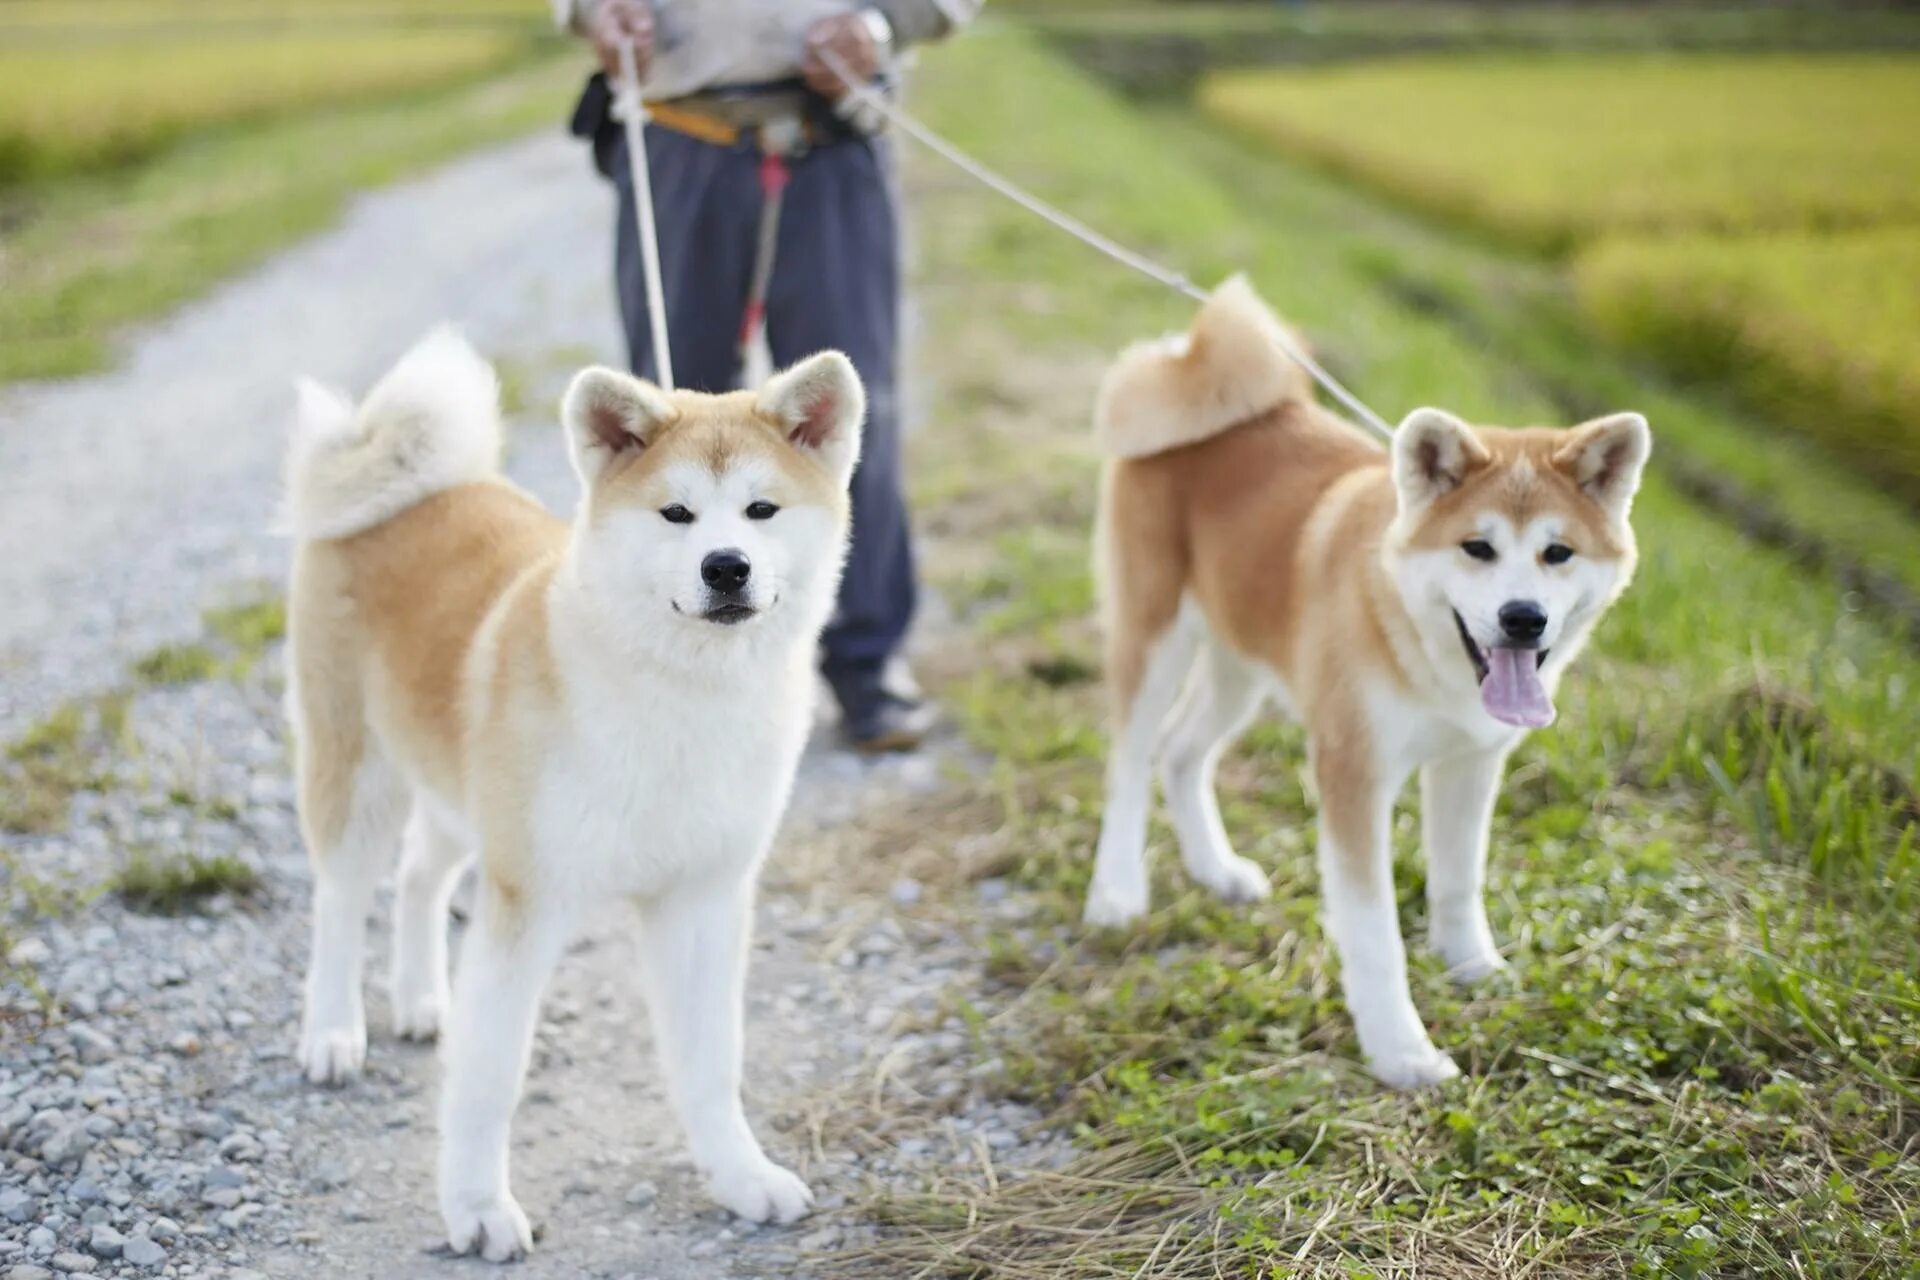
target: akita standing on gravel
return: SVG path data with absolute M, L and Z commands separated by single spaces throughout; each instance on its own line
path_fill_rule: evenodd
M 508 1188 L 508 1141 L 543 986 L 587 908 L 612 897 L 632 900 L 640 917 L 646 991 L 667 1088 L 698 1166 L 721 1204 L 752 1222 L 800 1218 L 812 1203 L 805 1184 L 763 1154 L 741 1105 L 743 987 L 755 877 L 785 806 L 811 720 L 816 639 L 832 607 L 848 534 L 847 485 L 858 455 L 864 391 L 849 361 L 829 351 L 774 377 L 759 394 L 669 393 L 607 368 L 581 372 L 566 395 L 561 416 L 584 496 L 570 526 L 498 476 L 500 433 L 494 372 L 453 334 L 429 336 L 356 409 L 334 394 L 306 385 L 289 471 L 288 519 L 298 540 L 291 595 L 290 686 L 301 817 L 315 872 L 313 944 L 299 1057 L 313 1082 L 343 1081 L 361 1069 L 366 1040 L 360 986 L 365 921 L 379 877 L 408 832 L 398 877 L 392 983 L 397 1033 L 431 1037 L 447 1013 L 446 908 L 456 869 L 476 847 L 483 861 L 478 911 L 464 944 L 445 1053 L 438 1192 L 451 1248 L 501 1262 L 531 1248 L 529 1224 Z
M 1206 302 L 1188 335 L 1130 348 L 1105 379 L 1097 411 L 1098 440 L 1108 456 L 1096 550 L 1103 591 L 1114 724 L 1106 809 L 1085 916 L 1096 925 L 1130 922 L 1148 908 L 1145 838 L 1156 757 L 1184 865 L 1198 881 L 1229 901 L 1266 897 L 1268 877 L 1229 848 L 1212 785 L 1218 756 L 1270 696 L 1305 724 L 1320 809 L 1319 862 L 1325 923 L 1340 958 L 1345 995 L 1370 1069 L 1398 1087 L 1433 1084 L 1458 1072 L 1431 1040 L 1411 999 L 1390 874 L 1392 804 L 1410 773 L 1420 770 L 1431 943 L 1461 981 L 1502 968 L 1481 901 L 1489 828 L 1503 761 L 1527 730 L 1553 721 L 1552 691 L 1600 615 L 1629 582 L 1636 558 L 1628 513 L 1651 442 L 1644 418 L 1623 413 L 1567 430 L 1477 428 L 1434 408 L 1409 414 L 1386 451 L 1313 402 L 1311 383 L 1278 347 L 1279 320 L 1236 278 Z

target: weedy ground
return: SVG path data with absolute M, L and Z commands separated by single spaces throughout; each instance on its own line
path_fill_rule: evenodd
M 37 876 L 10 847 L 9 837 L 27 837 L 66 829 L 77 801 L 86 793 L 111 791 L 141 762 L 141 748 L 130 718 L 133 703 L 142 687 L 189 685 L 215 678 L 243 678 L 285 633 L 285 607 L 277 594 L 251 587 L 204 614 L 202 638 L 160 646 L 130 663 L 128 682 L 120 688 L 60 706 L 5 745 L 0 758 L 0 868 L 8 885 L 24 890 L 28 915 L 66 913 L 103 891 L 117 893 L 139 910 L 174 915 L 217 893 L 245 896 L 256 889 L 258 873 L 235 857 L 202 855 L 190 849 L 128 849 L 119 866 L 100 884 L 57 884 Z M 234 802 L 175 790 L 167 799 L 176 808 L 232 817 Z M 7 937 L 0 926 L 0 973 L 6 972 Z
M 1137 931 L 1089 935 L 1076 921 L 1101 806 L 1102 709 L 1085 553 L 1097 471 L 1085 424 L 1093 379 L 1119 344 L 1186 323 L 1187 309 L 932 163 L 914 167 L 931 421 L 915 442 L 914 483 L 930 536 L 929 564 L 974 639 L 931 663 L 966 731 L 997 763 L 918 839 L 978 851 L 1037 894 L 1041 916 L 991 939 L 995 995 L 969 1011 L 1004 1090 L 1055 1108 L 1087 1153 L 1063 1169 L 1011 1179 L 958 1172 L 922 1197 L 878 1203 L 896 1229 L 847 1267 L 890 1276 L 1899 1275 L 1920 1268 L 1920 953 L 1915 778 L 1920 662 L 1900 619 L 1690 497 L 1686 477 L 1754 428 L 1743 418 L 1563 343 L 1543 300 L 1499 258 L 1287 163 L 1210 141 L 1182 111 L 1142 112 L 1016 31 L 983 32 L 927 58 L 916 101 L 940 128 L 1120 237 L 1209 278 L 1243 267 L 1378 408 L 1439 403 L 1486 422 L 1568 421 L 1568 399 L 1650 409 L 1657 461 L 1635 515 L 1645 556 L 1639 577 L 1567 684 L 1560 723 L 1516 753 L 1497 819 L 1490 914 L 1516 971 L 1482 989 L 1456 991 L 1429 957 L 1415 961 L 1416 1000 L 1467 1073 L 1454 1086 L 1415 1095 L 1382 1092 L 1362 1072 L 1314 905 L 1313 814 L 1297 732 L 1259 726 L 1221 768 L 1223 810 L 1236 846 L 1274 874 L 1274 899 L 1251 910 L 1218 907 L 1180 879 L 1162 831 L 1153 918 Z M 1847 477 L 1777 466 L 1744 493 L 1790 496 L 1808 512 L 1852 499 Z M 1397 879 L 1409 939 L 1425 931 L 1414 814 L 1396 823 Z M 1913 526 L 1885 507 L 1876 515 L 1911 544 Z

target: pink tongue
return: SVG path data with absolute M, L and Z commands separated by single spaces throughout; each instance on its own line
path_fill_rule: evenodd
M 1489 714 L 1503 723 L 1520 727 L 1543 727 L 1552 723 L 1556 712 L 1538 675 L 1536 651 L 1499 647 L 1487 651 L 1490 670 L 1481 687 L 1482 703 Z

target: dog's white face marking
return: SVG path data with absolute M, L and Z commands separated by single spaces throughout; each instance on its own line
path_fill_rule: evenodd
M 1500 619 L 1503 607 L 1533 603 L 1546 620 L 1536 644 L 1549 652 L 1560 640 L 1581 634 L 1618 587 L 1622 567 L 1618 557 L 1583 554 L 1577 535 L 1569 532 L 1561 515 L 1540 516 L 1517 530 L 1503 513 L 1487 510 L 1473 522 L 1473 537 L 1454 549 L 1418 550 L 1400 558 L 1401 584 L 1409 599 L 1424 601 L 1425 622 L 1448 634 L 1455 630 L 1451 615 L 1457 612 L 1472 639 L 1485 650 L 1509 639 Z M 1481 543 L 1469 552 L 1465 543 Z
M 668 618 L 694 626 L 761 624 L 794 605 L 816 602 L 839 560 L 839 529 L 834 513 L 809 500 L 764 456 L 749 454 L 728 461 L 719 471 L 697 461 L 678 461 L 661 471 L 652 495 L 662 500 L 657 508 L 631 502 L 607 513 L 590 536 L 590 554 L 604 579 L 614 585 L 624 608 L 653 619 Z
M 1551 680 L 1633 572 L 1633 544 L 1627 517 L 1647 451 L 1646 424 L 1638 415 L 1619 415 L 1564 432 L 1477 432 L 1461 420 L 1433 409 L 1412 413 L 1393 443 L 1398 512 L 1389 537 L 1387 564 L 1434 661 L 1476 682 L 1484 709 L 1496 722 L 1535 728 L 1552 722 Z
M 819 354 L 775 376 L 758 394 L 738 392 L 722 396 L 675 395 L 611 370 L 588 370 L 576 379 L 563 404 L 563 420 L 585 493 L 573 551 L 579 572 L 629 633 L 700 648 L 728 631 L 780 639 L 819 630 L 830 613 L 844 554 L 848 480 L 857 461 L 865 395 L 849 361 L 837 352 Z M 757 640 L 741 653 L 763 649 Z

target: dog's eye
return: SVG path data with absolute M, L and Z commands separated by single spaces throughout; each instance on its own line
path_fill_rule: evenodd
M 671 524 L 689 524 L 694 522 L 696 515 L 683 505 L 675 503 L 660 510 L 660 515 Z
M 1482 561 L 1494 561 L 1497 557 L 1497 553 L 1490 543 L 1481 539 L 1472 539 L 1463 542 L 1460 547 L 1469 557 Z
M 1556 543 L 1547 545 L 1542 554 L 1542 558 L 1547 565 L 1557 565 L 1564 564 L 1573 557 L 1574 553 L 1573 549 L 1563 544 Z
M 781 509 L 774 504 L 766 501 L 755 501 L 746 508 L 745 513 L 750 520 L 761 521 L 771 518 Z

